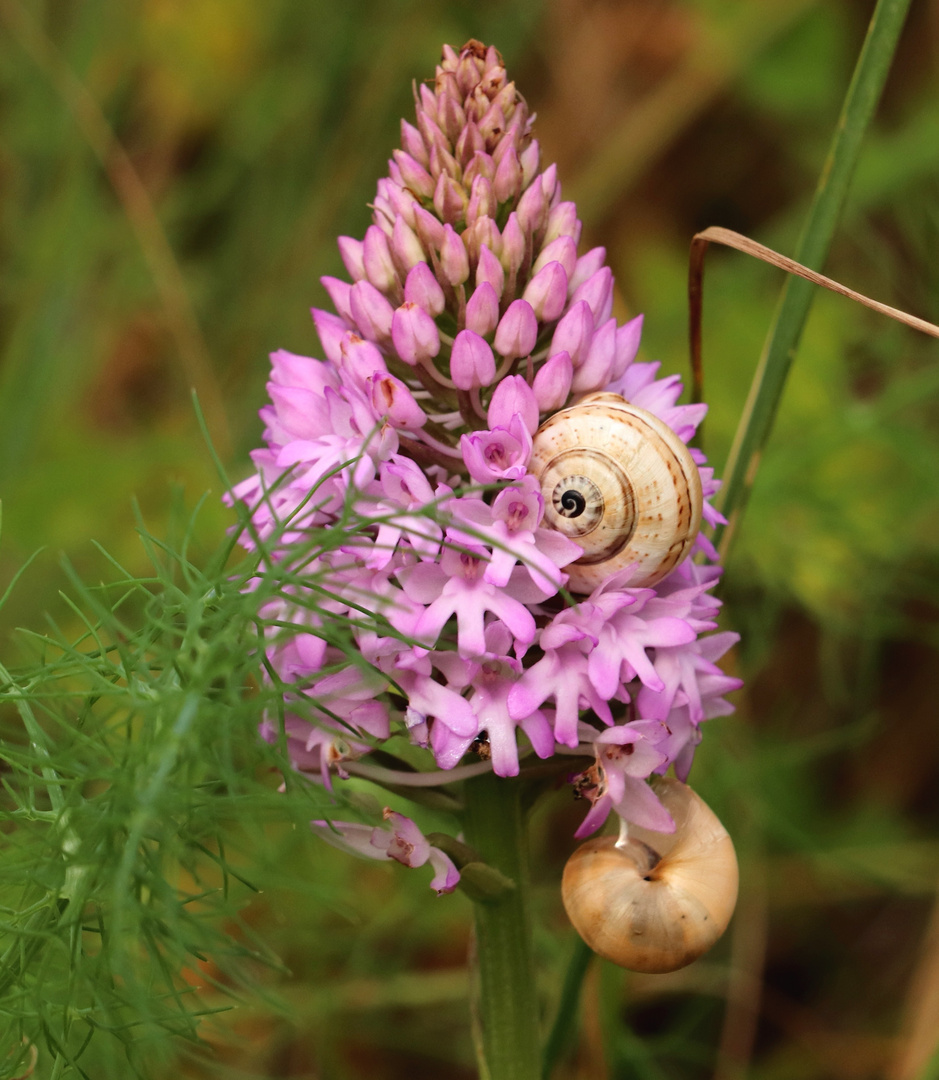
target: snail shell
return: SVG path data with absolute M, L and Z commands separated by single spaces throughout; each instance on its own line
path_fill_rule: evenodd
M 631 971 L 662 974 L 686 966 L 710 949 L 725 931 L 734 910 L 738 888 L 738 869 L 733 844 L 722 824 L 699 796 L 679 780 L 664 778 L 655 781 L 654 790 L 677 824 L 675 834 L 656 833 L 631 825 L 625 840 L 610 836 L 590 840 L 577 849 L 567 862 L 562 879 L 562 900 L 572 924 L 590 948 L 601 956 Z
M 585 548 L 583 557 L 567 567 L 569 591 L 588 594 L 615 571 L 637 562 L 638 568 L 629 585 L 652 585 L 669 573 L 689 552 L 700 528 L 703 497 L 699 471 L 685 444 L 661 419 L 612 393 L 596 393 L 551 416 L 534 435 L 530 470 L 539 480 L 545 507 L 545 524 L 558 530 Z

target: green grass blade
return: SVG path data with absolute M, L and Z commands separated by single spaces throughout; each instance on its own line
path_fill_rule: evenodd
M 826 258 L 859 155 L 861 144 L 885 83 L 911 0 L 879 0 L 852 78 L 794 259 L 813 269 L 820 270 Z M 728 526 L 715 529 L 714 542 L 725 557 L 752 487 L 759 456 L 769 436 L 814 295 L 814 286 L 801 278 L 792 278 L 785 283 L 724 472 L 725 480 L 718 507 L 728 519 Z

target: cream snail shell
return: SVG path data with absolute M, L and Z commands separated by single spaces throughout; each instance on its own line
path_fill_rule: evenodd
M 738 889 L 738 868 L 732 840 L 716 816 L 694 791 L 676 779 L 662 778 L 653 784 L 657 795 L 676 822 L 675 834 L 656 833 L 630 825 L 625 839 L 608 836 L 590 840 L 577 849 L 566 864 L 562 882 L 562 902 L 575 929 L 594 952 L 620 966 L 637 972 L 662 973 L 685 967 L 711 948 L 724 932 L 734 911 Z
M 699 471 L 685 444 L 661 419 L 612 393 L 596 393 L 551 416 L 535 433 L 529 471 L 538 478 L 545 505 L 545 524 L 560 531 L 585 548 L 583 557 L 567 567 L 569 591 L 588 594 L 615 571 L 637 562 L 638 568 L 629 585 L 652 585 L 671 571 L 689 552 L 700 528 L 703 497 Z

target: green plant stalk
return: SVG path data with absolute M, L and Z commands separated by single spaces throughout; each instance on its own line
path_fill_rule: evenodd
M 879 0 L 853 75 L 794 259 L 812 269 L 821 270 L 846 198 L 865 132 L 881 95 L 911 0 Z M 724 486 L 717 506 L 729 521 L 727 527 L 717 526 L 712 540 L 725 558 L 746 504 L 763 448 L 769 436 L 814 295 L 814 286 L 801 278 L 790 278 L 784 286 L 724 471 Z
M 466 781 L 464 828 L 466 841 L 484 861 L 512 879 L 516 886 L 494 902 L 474 904 L 478 982 L 478 1004 L 484 1060 L 480 1062 L 480 1076 L 492 1080 L 539 1080 L 541 1073 L 538 1002 L 536 994 L 529 901 L 527 823 L 523 807 L 520 781 L 487 774 Z

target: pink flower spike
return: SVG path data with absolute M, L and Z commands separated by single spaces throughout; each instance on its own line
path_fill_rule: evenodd
M 494 330 L 499 320 L 499 299 L 493 286 L 484 281 L 475 289 L 466 306 L 466 328 L 478 334 L 484 336 Z
M 538 330 L 538 321 L 530 304 L 521 298 L 511 303 L 502 318 L 496 331 L 494 342 L 496 351 L 508 360 L 529 355 L 535 346 Z
M 532 387 L 540 412 L 554 412 L 563 407 L 566 402 L 570 392 L 573 374 L 573 366 L 568 353 L 564 351 L 550 357 L 534 376 Z
M 406 301 L 416 304 L 433 317 L 438 316 L 444 310 L 445 300 L 443 291 L 433 272 L 426 262 L 418 262 L 412 267 L 407 276 L 404 288 L 404 296 Z
M 568 277 L 560 262 L 554 261 L 547 264 L 532 277 L 525 289 L 523 296 L 531 305 L 538 320 L 545 322 L 551 322 L 558 318 L 564 310 L 567 299 Z
M 363 280 L 355 284 L 350 291 L 350 305 L 355 322 L 362 336 L 373 342 L 385 340 L 390 336 L 393 313 L 393 308 L 386 298 L 369 282 Z
M 462 390 L 470 390 L 489 385 L 495 377 L 496 367 L 492 350 L 486 341 L 477 333 L 469 329 L 464 329 L 457 335 L 452 348 L 450 364 L 450 375 L 455 385 Z
M 398 356 L 406 363 L 413 365 L 424 362 L 437 355 L 440 348 L 440 340 L 435 322 L 426 311 L 415 303 L 407 301 L 394 311 L 391 324 L 391 336 Z
M 539 415 L 538 405 L 534 392 L 522 376 L 516 375 L 501 379 L 493 393 L 490 403 L 487 416 L 490 429 L 498 427 L 509 428 L 513 418 L 518 417 L 531 435 L 538 429 Z

